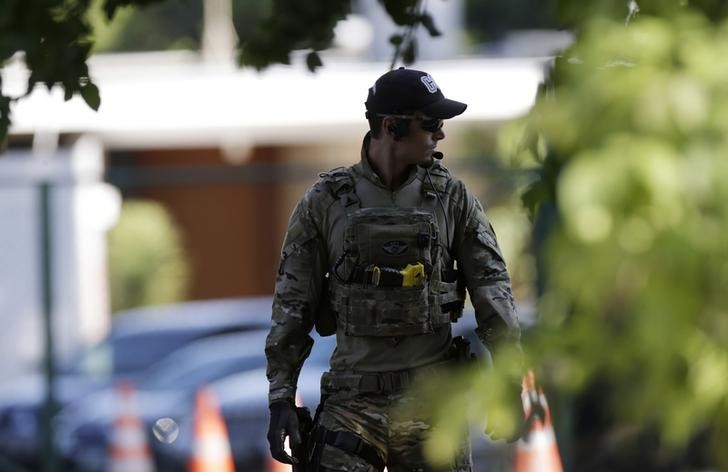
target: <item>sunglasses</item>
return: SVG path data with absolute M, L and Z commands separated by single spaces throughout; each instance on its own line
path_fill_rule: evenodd
M 442 119 L 432 118 L 418 118 L 418 121 L 420 121 L 420 127 L 424 130 L 428 132 L 434 133 L 440 130 L 443 126 L 444 122 Z
M 440 130 L 443 126 L 444 120 L 436 118 L 433 118 L 415 115 L 401 115 L 381 114 L 377 115 L 383 117 L 390 116 L 395 118 L 404 119 L 408 119 L 415 120 L 420 122 L 420 126 L 423 130 L 427 132 L 434 133 Z

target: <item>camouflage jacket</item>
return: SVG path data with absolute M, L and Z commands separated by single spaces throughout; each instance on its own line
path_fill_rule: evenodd
M 503 343 L 519 343 L 520 333 L 508 273 L 492 227 L 479 201 L 438 162 L 430 168 L 431 179 L 427 178 L 424 168 L 414 167 L 406 181 L 396 190 L 387 189 L 370 165 L 366 154 L 369 138 L 367 134 L 362 149 L 361 161 L 348 169 L 355 183 L 355 190 L 362 207 L 412 208 L 422 204 L 423 187 L 434 182 L 447 215 L 447 221 L 440 206 L 435 212 L 443 261 L 447 265 L 457 262 L 475 310 L 477 325 L 476 334 L 492 353 Z M 325 293 L 327 275 L 342 254 L 346 211 L 331 187 L 330 174 L 322 174 L 322 178 L 307 191 L 292 213 L 283 246 L 273 302 L 272 325 L 266 341 L 267 374 L 270 384 L 269 401 L 294 398 L 299 372 L 313 344 L 310 334 L 317 313 L 327 304 Z M 331 371 L 349 372 L 383 372 L 415 368 L 444 360 L 451 342 L 451 330 L 449 324 L 417 336 L 350 336 L 337 324 L 336 336 L 337 346 L 330 360 Z

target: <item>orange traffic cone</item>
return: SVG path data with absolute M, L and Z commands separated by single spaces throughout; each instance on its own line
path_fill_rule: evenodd
M 116 390 L 116 395 L 118 399 L 118 412 L 113 423 L 109 447 L 109 472 L 154 472 L 154 466 L 143 423 L 137 413 L 134 391 L 134 386 L 129 382 L 118 383 Z
M 536 386 L 535 373 L 530 369 L 523 379 L 522 401 L 528 425 L 528 430 L 517 444 L 515 462 L 515 472 L 562 472 L 563 468 L 558 450 L 552 423 L 551 414 L 543 390 Z
M 197 391 L 195 406 L 195 418 L 192 457 L 188 467 L 189 472 L 234 472 L 235 468 L 229 441 L 228 434 L 214 391 L 208 387 L 202 387 Z
M 292 472 L 292 465 L 282 463 L 274 459 L 273 457 L 269 456 L 268 459 L 268 463 L 266 468 L 266 472 Z

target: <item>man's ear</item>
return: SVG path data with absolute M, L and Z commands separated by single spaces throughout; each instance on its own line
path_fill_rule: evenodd
M 382 132 L 387 134 L 391 136 L 396 139 L 396 123 L 393 117 L 384 117 L 382 121 Z
M 402 122 L 395 118 L 391 117 L 384 117 L 382 124 L 383 130 L 388 134 L 396 141 L 403 137 L 405 133 L 402 127 Z

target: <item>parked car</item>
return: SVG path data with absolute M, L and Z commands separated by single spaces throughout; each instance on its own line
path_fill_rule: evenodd
M 266 470 L 264 465 L 268 459 L 268 446 L 266 437 L 268 422 L 268 383 L 265 368 L 263 367 L 222 378 L 210 385 L 218 399 L 223 417 L 227 426 L 233 457 L 238 471 L 254 472 Z M 193 449 L 194 408 L 187 408 L 176 419 L 179 429 L 179 437 L 169 444 L 153 439 L 152 443 L 159 472 L 168 472 L 184 470 L 190 459 Z M 299 375 L 297 391 L 303 404 L 309 407 L 313 414 L 320 397 L 320 378 L 322 373 L 328 370 L 328 361 L 334 348 L 335 340 L 334 336 L 323 338 L 314 335 L 314 346 Z
M 195 301 L 129 310 L 112 316 L 111 336 L 119 339 L 107 359 L 110 364 L 106 367 L 111 376 L 132 376 L 183 345 L 206 336 L 265 328 L 269 327 L 272 302 L 272 297 L 257 297 Z M 133 341 L 126 339 L 131 337 L 135 337 Z
M 109 335 L 98 344 L 81 352 L 69 362 L 60 366 L 54 384 L 54 396 L 60 408 L 74 400 L 106 386 L 120 378 L 134 378 L 151 364 L 177 349 L 197 339 L 224 333 L 266 329 L 270 324 L 271 297 L 255 297 L 249 298 L 196 301 L 130 310 L 113 315 Z M 41 372 L 34 372 L 0 385 L 0 458 L 30 467 L 37 466 L 41 451 L 40 413 L 43 407 L 46 395 L 45 379 Z
M 191 403 L 198 387 L 235 373 L 264 368 L 265 364 L 264 345 L 268 329 L 260 329 L 241 333 L 231 333 L 208 337 L 191 343 L 170 354 L 138 375 L 135 385 L 135 401 L 137 412 L 150 433 L 156 420 L 163 418 L 177 418 L 181 413 L 192 409 Z M 109 386 L 90 394 L 71 403 L 58 414 L 56 421 L 56 442 L 68 470 L 99 471 L 108 469 L 107 454 L 114 421 L 117 416 L 119 404 L 115 386 Z

